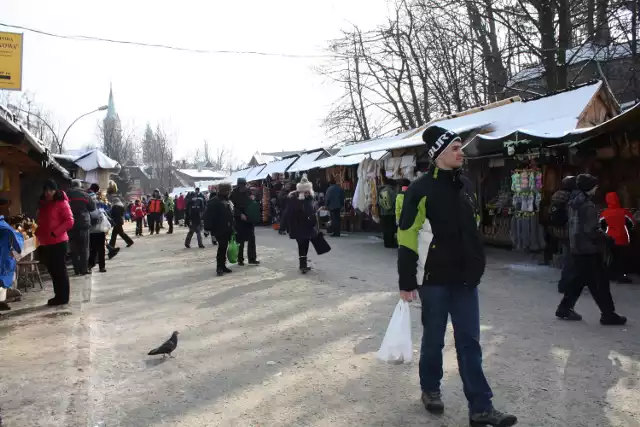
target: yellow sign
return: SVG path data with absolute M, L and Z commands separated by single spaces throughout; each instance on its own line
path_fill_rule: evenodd
M 23 34 L 4 32 L 0 32 L 0 89 L 15 90 L 21 90 L 22 86 L 22 70 L 23 48 Z

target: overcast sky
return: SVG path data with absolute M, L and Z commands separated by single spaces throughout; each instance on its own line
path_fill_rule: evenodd
M 58 39 L 27 32 L 24 38 L 24 72 L 23 89 L 36 94 L 36 101 L 53 112 L 63 130 L 78 116 L 107 102 L 109 83 L 113 83 L 116 107 L 124 126 L 135 126 L 140 136 L 147 122 L 161 122 L 175 138 L 177 158 L 192 155 L 206 138 L 215 147 L 232 147 L 237 160 L 247 161 L 253 152 L 311 148 L 328 141 L 320 124 L 331 103 L 339 94 L 339 89 L 316 74 L 311 68 L 322 63 L 317 59 L 293 59 L 239 55 L 186 53 L 150 48 Z M 160 0 L 112 0 L 100 2 L 81 0 L 0 0 L 2 13 L 0 21 L 67 35 L 84 35 L 206 49 L 245 50 L 311 55 L 322 54 L 327 40 L 339 36 L 341 30 L 353 23 L 369 28 L 385 20 L 387 9 L 386 0 L 324 0 L 320 1 L 264 0 L 225 1 L 197 0 L 174 1 Z M 64 143 L 70 149 L 97 142 L 96 125 L 103 112 L 75 124 Z

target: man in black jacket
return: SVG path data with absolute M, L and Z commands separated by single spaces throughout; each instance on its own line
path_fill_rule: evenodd
M 260 263 L 257 259 L 257 255 L 255 233 L 255 225 L 249 220 L 247 212 L 251 200 L 246 180 L 240 177 L 237 181 L 237 186 L 231 193 L 230 199 L 234 206 L 234 213 L 237 237 L 239 245 L 238 266 L 244 266 L 244 251 L 245 241 L 248 245 L 248 263 L 251 265 L 259 265 Z
M 469 182 L 460 172 L 463 163 L 462 140 L 457 133 L 432 125 L 424 131 L 423 138 L 433 164 L 429 171 L 411 185 L 405 193 L 398 232 L 398 264 L 400 295 L 403 300 L 410 301 L 416 298 L 416 290 L 419 290 L 422 307 L 423 334 L 420 355 L 419 372 L 423 403 L 428 411 L 437 414 L 445 411 L 439 390 L 443 372 L 442 352 L 448 317 L 452 318 L 459 369 L 465 395 L 468 401 L 470 422 L 471 426 L 493 426 L 508 427 L 517 423 L 517 417 L 496 411 L 492 404 L 492 392 L 483 372 L 480 333 L 478 287 L 485 269 L 485 252 L 478 229 L 477 200 Z M 430 243 L 421 286 L 417 287 L 418 233 L 428 221 L 434 238 Z
M 84 275 L 89 274 L 88 264 L 91 221 L 91 212 L 97 211 L 95 203 L 88 194 L 82 188 L 82 181 L 76 179 L 71 182 L 71 188 L 67 194 L 69 199 L 69 203 L 74 217 L 74 227 L 69 231 L 70 243 L 70 248 L 75 275 Z
M 204 224 L 204 229 L 212 234 L 217 241 L 218 247 L 216 260 L 217 264 L 216 271 L 219 277 L 226 273 L 231 273 L 232 271 L 226 267 L 226 262 L 228 245 L 233 232 L 234 218 L 233 206 L 229 199 L 229 194 L 232 187 L 228 184 L 219 184 L 217 195 L 213 197 L 208 201 L 206 209 L 203 216 Z
M 190 244 L 194 233 L 196 233 L 199 248 L 205 248 L 202 239 L 201 229 L 202 215 L 206 207 L 204 196 L 200 192 L 199 188 L 196 188 L 192 198 L 189 199 L 187 206 L 187 210 L 189 213 L 189 231 L 186 236 L 185 245 L 186 248 L 190 248 Z

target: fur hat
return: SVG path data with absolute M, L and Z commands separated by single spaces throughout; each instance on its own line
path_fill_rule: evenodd
M 306 174 L 304 174 L 300 181 L 296 186 L 296 190 L 304 199 L 304 193 L 308 192 L 309 193 L 313 195 L 313 188 L 312 184 L 308 179 Z
M 589 174 L 579 174 L 576 179 L 578 189 L 584 192 L 588 192 L 592 190 L 598 183 L 597 178 Z

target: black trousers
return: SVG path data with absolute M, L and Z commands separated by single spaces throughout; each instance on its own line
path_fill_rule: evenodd
M 295 239 L 297 240 L 299 257 L 304 258 L 302 257 L 306 258 L 307 257 L 310 243 L 310 239 Z
M 564 258 L 563 263 L 563 267 L 561 273 L 561 277 L 558 284 L 558 291 L 565 294 L 569 286 L 575 278 L 576 274 L 573 258 L 571 254 L 567 254 Z
M 216 259 L 217 267 L 218 268 L 224 267 L 226 265 L 227 255 L 227 251 L 229 242 L 231 236 L 227 235 L 222 235 L 220 236 L 215 236 L 218 243 Z
M 622 278 L 628 274 L 630 270 L 629 265 L 629 261 L 630 257 L 629 255 L 631 246 L 614 245 L 611 248 L 613 258 L 612 263 L 610 269 L 610 280 L 618 280 Z
M 143 218 L 140 218 L 136 219 L 136 236 L 142 236 L 143 234 Z
M 381 223 L 383 232 L 383 236 L 384 246 L 387 248 L 396 248 L 397 246 L 395 235 L 397 229 L 395 215 L 385 215 L 381 217 Z
M 339 236 L 341 231 L 341 209 L 334 209 L 330 211 L 332 230 L 332 234 L 335 236 Z
M 52 280 L 55 300 L 56 299 L 64 303 L 69 303 L 70 285 L 66 265 L 67 241 L 52 245 L 43 245 L 38 248 L 40 260 L 46 268 Z
M 152 213 L 148 214 L 148 225 L 150 232 L 150 234 L 154 234 L 154 230 L 158 235 L 160 229 L 161 215 L 162 214 L 156 213 Z
M 256 245 L 255 232 L 256 231 L 252 230 L 247 237 L 246 244 L 247 242 L 247 253 L 249 262 L 257 261 L 257 252 Z M 244 253 L 245 241 L 238 242 L 239 246 L 238 261 L 244 261 Z
M 117 246 L 116 245 L 116 240 L 119 235 L 123 240 L 124 240 L 127 245 L 131 245 L 134 241 L 124 232 L 122 224 L 115 224 L 111 232 L 111 236 L 109 244 L 113 247 Z
M 68 232 L 70 240 L 70 248 L 74 270 L 76 274 L 86 274 L 88 269 L 89 249 L 89 245 L 90 233 L 88 229 L 84 230 L 72 230 Z
M 168 212 L 166 215 L 167 222 L 169 227 L 168 232 L 169 234 L 173 233 L 174 221 L 174 212 Z
M 89 268 L 93 268 L 97 263 L 101 270 L 105 269 L 105 246 L 106 236 L 104 232 L 100 233 L 90 233 L 90 247 L 89 260 L 88 264 Z
M 588 286 L 590 293 L 604 316 L 615 312 L 615 308 L 610 289 L 610 284 L 607 270 L 604 266 L 601 254 L 591 254 L 589 255 L 572 255 L 575 274 L 572 280 L 569 284 L 566 292 L 560 304 L 560 308 L 573 309 L 579 298 L 585 285 Z

